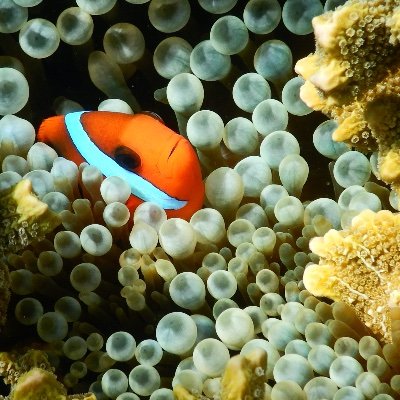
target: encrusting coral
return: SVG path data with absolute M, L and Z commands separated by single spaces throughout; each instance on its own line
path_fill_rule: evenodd
M 3 191 L 0 195 L 0 223 L 2 227 L 0 231 L 0 255 L 18 251 L 26 247 L 31 243 L 42 239 L 48 233 L 55 229 L 62 222 L 57 214 L 50 210 L 48 205 L 39 200 L 36 195 L 32 192 L 32 184 L 30 180 L 24 179 L 15 185 Z M 0 260 L 0 326 L 5 324 L 8 303 L 10 298 L 10 277 L 7 265 Z
M 53 370 L 48 360 L 47 354 L 41 350 L 27 349 L 24 348 L 17 351 L 5 352 L 0 352 L 0 376 L 2 376 L 5 383 L 13 385 L 16 384 L 20 377 L 34 368 L 38 368 L 52 372 Z
M 10 352 L 0 352 L 0 374 L 6 384 L 11 384 L 11 390 L 9 395 L 5 397 L 0 396 L 1 400 L 37 400 L 41 399 L 64 400 L 96 400 L 95 395 L 90 393 L 82 394 L 67 395 L 67 390 L 62 383 L 58 381 L 56 376 L 53 372 L 53 368 L 49 363 L 47 355 L 44 351 L 31 349 L 19 349 L 21 350 Z
M 400 215 L 385 210 L 375 213 L 369 210 L 365 210 L 352 220 L 351 227 L 342 231 L 330 230 L 321 238 L 313 238 L 310 242 L 310 249 L 316 254 L 320 256 L 319 264 L 309 265 L 304 272 L 303 281 L 306 288 L 316 296 L 328 297 L 336 301 L 343 301 L 354 308 L 359 318 L 373 331 L 376 336 L 384 342 L 391 343 L 393 339 L 391 314 L 392 308 L 400 307 L 400 269 L 399 265 L 400 243 Z
M 95 395 L 91 393 L 83 394 L 67 395 L 67 389 L 57 379 L 56 374 L 40 368 L 33 368 L 22 376 L 20 378 L 16 384 L 12 389 L 9 396 L 8 396 L 10 400 L 37 400 L 41 399 L 64 400 L 96 400 Z
M 15 185 L 3 191 L 0 195 L 0 223 L 2 227 L 0 231 L 0 254 L 5 254 L 18 251 L 26 247 L 31 243 L 42 239 L 48 233 L 55 229 L 62 222 L 57 214 L 50 210 L 47 204 L 39 200 L 32 190 L 32 185 L 31 181 L 27 179 L 23 179 Z
M 10 292 L 10 278 L 9 273 L 8 266 L 0 260 L 0 326 L 4 325 L 6 321 L 7 310 L 10 297 L 11 293 Z
M 231 358 L 228 362 L 221 380 L 220 400 L 255 399 L 263 399 L 265 392 L 265 373 L 267 362 L 267 352 L 259 348 L 245 355 L 238 355 Z M 177 400 L 193 400 L 201 398 L 204 399 L 204 396 L 197 396 L 191 393 L 181 385 L 177 385 L 174 389 L 174 393 Z
M 338 126 L 333 135 L 333 140 L 345 142 L 362 151 L 378 151 L 379 155 L 378 167 L 381 180 L 392 185 L 394 190 L 400 192 L 400 170 L 398 166 L 400 161 L 400 123 L 398 111 L 400 102 L 400 6 L 397 0 L 351 0 L 334 10 L 312 19 L 316 41 L 316 52 L 298 61 L 294 69 L 306 80 L 300 91 L 300 96 L 307 105 L 324 113 L 338 122 Z
M 21 376 L 18 381 L 13 387 L 9 396 L 11 400 L 35 400 L 41 398 L 50 398 L 56 400 L 62 400 L 66 398 L 66 390 L 60 382 L 58 382 L 56 376 L 51 372 L 38 368 L 34 368 Z
M 231 358 L 227 365 L 221 381 L 221 399 L 225 400 L 244 399 L 261 399 L 264 397 L 265 389 L 265 373 L 267 362 L 267 353 L 263 350 L 257 349 L 246 355 L 239 355 Z

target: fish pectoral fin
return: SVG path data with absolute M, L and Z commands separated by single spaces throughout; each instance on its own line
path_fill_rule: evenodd
M 172 155 L 177 146 L 178 146 L 179 140 L 178 140 L 171 149 L 171 150 L 167 158 L 168 161 L 169 159 Z

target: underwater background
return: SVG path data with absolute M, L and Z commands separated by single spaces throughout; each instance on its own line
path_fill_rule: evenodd
M 360 252 L 346 260 L 347 246 L 326 235 L 326 243 L 310 240 L 336 230 L 352 244 L 374 249 L 375 241 L 397 243 L 397 224 L 390 219 L 352 228 L 352 218 L 365 211 L 397 210 L 392 189 L 378 179 L 375 148 L 345 160 L 334 171 L 334 162 L 353 148 L 331 140 L 337 123 L 306 105 L 298 96 L 303 81 L 294 70 L 295 63 L 316 51 L 312 18 L 340 7 L 345 1 L 293 0 L 150 0 L 78 0 L 0 0 L 0 110 L 30 122 L 4 118 L 0 123 L 0 216 L 4 231 L 0 236 L 1 251 L 0 342 L 0 398 L 17 399 L 166 399 L 370 399 L 379 400 L 400 398 L 400 353 L 395 332 L 388 340 L 385 322 L 379 327 L 350 306 L 363 298 L 380 303 L 382 293 L 364 295 L 365 278 L 338 286 L 320 283 L 321 291 L 310 277 L 309 287 L 302 282 L 305 269 L 323 262 L 344 268 L 356 258 L 358 267 L 368 269 L 379 256 Z M 45 118 L 81 110 L 95 110 L 108 98 L 119 98 L 125 102 L 105 103 L 102 109 L 128 113 L 155 112 L 166 126 L 188 138 L 197 152 L 205 184 L 204 206 L 189 221 L 167 217 L 161 207 L 148 205 L 129 214 L 118 184 L 104 178 L 99 170 L 86 165 L 74 167 L 31 136 Z M 39 18 L 53 22 L 56 46 L 49 56 L 32 57 L 46 42 L 46 31 L 26 32 L 26 22 Z M 61 13 L 73 6 L 82 19 L 93 20 L 93 31 L 81 45 L 67 44 L 62 37 L 83 26 L 74 13 L 57 22 Z M 134 61 L 119 62 L 116 55 L 126 56 L 143 35 L 143 55 Z M 29 86 L 29 96 L 18 91 L 24 84 L 19 76 L 1 74 L 10 67 L 21 71 Z M 170 44 L 169 52 L 160 50 L 160 42 L 175 35 L 183 40 Z M 118 23 L 134 24 L 137 37 L 121 28 L 108 31 Z M 378 282 L 392 282 L 390 293 L 397 292 L 396 279 L 389 274 Z M 220 72 L 217 67 L 223 50 L 212 48 L 227 41 Z M 238 81 L 251 72 L 253 77 L 239 88 Z M 20 108 L 12 108 L 19 95 L 26 100 Z M 373 245 L 367 244 L 368 231 L 373 231 Z M 22 50 L 24 40 L 37 49 Z M 198 110 L 211 112 L 196 121 Z M 348 7 L 367 2 L 350 0 Z M 399 6 L 396 1 L 389 1 L 391 10 Z M 199 104 L 190 104 L 192 93 Z M 342 297 L 343 286 L 351 295 Z M 33 186 L 19 185 L 29 179 Z M 382 238 L 385 229 L 394 233 Z M 174 84 L 174 97 L 167 90 Z

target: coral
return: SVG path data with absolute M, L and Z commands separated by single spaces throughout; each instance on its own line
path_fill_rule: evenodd
M 257 349 L 252 352 L 243 356 L 242 354 L 231 358 L 227 365 L 221 381 L 221 398 L 227 400 L 233 400 L 239 398 L 249 398 L 247 399 L 263 398 L 265 390 L 264 381 L 265 383 L 265 370 L 267 362 L 267 353 L 261 349 Z
M 17 351 L 0 353 L 0 374 L 6 384 L 11 384 L 11 393 L 4 399 L 11 400 L 39 400 L 44 399 L 67 400 L 97 400 L 93 393 L 67 395 L 67 390 L 62 383 L 58 381 L 56 376 L 53 372 L 53 368 L 49 363 L 47 355 L 44 351 L 31 349 L 18 349 Z
M 36 195 L 32 192 L 32 186 L 31 181 L 27 179 L 23 179 L 15 185 L 8 189 L 1 192 L 0 203 L 0 222 L 3 227 L 0 232 L 0 254 L 16 252 L 26 247 L 34 241 L 40 241 L 49 232 L 55 229 L 61 222 L 57 214 L 50 210 L 48 205 L 39 200 Z
M 86 393 L 82 394 L 78 394 L 68 395 L 66 398 L 66 400 L 96 400 L 96 396 L 92 393 Z
M 265 388 L 265 370 L 267 363 L 267 353 L 263 350 L 258 348 L 245 355 L 238 355 L 231 358 L 227 364 L 221 380 L 221 390 L 219 396 L 220 400 L 253 399 L 260 399 L 264 398 Z M 203 396 L 199 396 L 191 393 L 184 386 L 178 385 L 174 387 L 174 394 L 178 400 L 193 400 L 203 398 Z
M 309 265 L 305 270 L 303 280 L 305 287 L 316 296 L 328 297 L 336 301 L 342 301 L 354 308 L 358 316 L 382 342 L 392 343 L 392 333 L 391 308 L 400 306 L 399 297 L 399 286 L 400 274 L 399 261 L 400 247 L 399 243 L 400 231 L 400 215 L 386 210 L 375 213 L 369 210 L 365 210 L 352 220 L 351 227 L 342 231 L 330 230 L 321 238 L 313 238 L 310 243 L 310 249 L 320 257 L 319 264 Z
M 177 400 L 196 400 L 200 398 L 192 394 L 184 387 L 180 385 L 177 385 L 174 389 L 174 394 Z
M 41 398 L 50 398 L 56 400 L 64 400 L 66 397 L 66 390 L 61 383 L 57 381 L 56 376 L 51 372 L 38 368 L 34 368 L 21 376 L 12 388 L 10 395 L 10 400 L 37 400 Z
M 379 151 L 379 175 L 382 180 L 391 184 L 396 191 L 400 191 L 400 148 L 399 144 L 400 124 L 398 109 L 400 102 L 400 89 L 399 64 L 400 46 L 399 35 L 400 7 L 397 0 L 375 0 L 371 1 L 351 0 L 337 9 L 313 18 L 313 24 L 316 41 L 316 52 L 298 61 L 294 70 L 307 80 L 300 90 L 300 95 L 304 102 L 314 109 L 321 111 L 338 122 L 338 126 L 333 135 L 334 140 L 345 142 L 362 151 Z
M 9 400 L 39 400 L 43 399 L 62 400 L 96 400 L 95 395 L 91 393 L 81 394 L 67 395 L 67 390 L 62 383 L 59 382 L 55 374 L 45 369 L 35 367 L 24 373 L 12 387 L 9 397 Z
M 26 373 L 35 368 L 52 372 L 53 370 L 48 360 L 46 353 L 40 350 L 28 349 L 24 348 L 9 352 L 0 352 L 0 376 L 2 376 L 5 383 L 13 385 Z
M 0 326 L 4 325 L 6 321 L 8 304 L 10 299 L 10 279 L 8 267 L 4 262 L 0 260 Z

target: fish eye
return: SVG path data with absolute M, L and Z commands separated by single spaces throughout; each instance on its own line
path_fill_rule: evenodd
M 132 171 L 136 169 L 141 165 L 141 161 L 140 157 L 136 152 L 129 148 L 125 146 L 120 146 L 115 150 L 114 157 L 115 161 L 122 167 L 127 170 Z
M 163 119 L 156 113 L 151 111 L 141 111 L 140 114 L 144 114 L 152 117 L 162 123 L 165 124 Z

